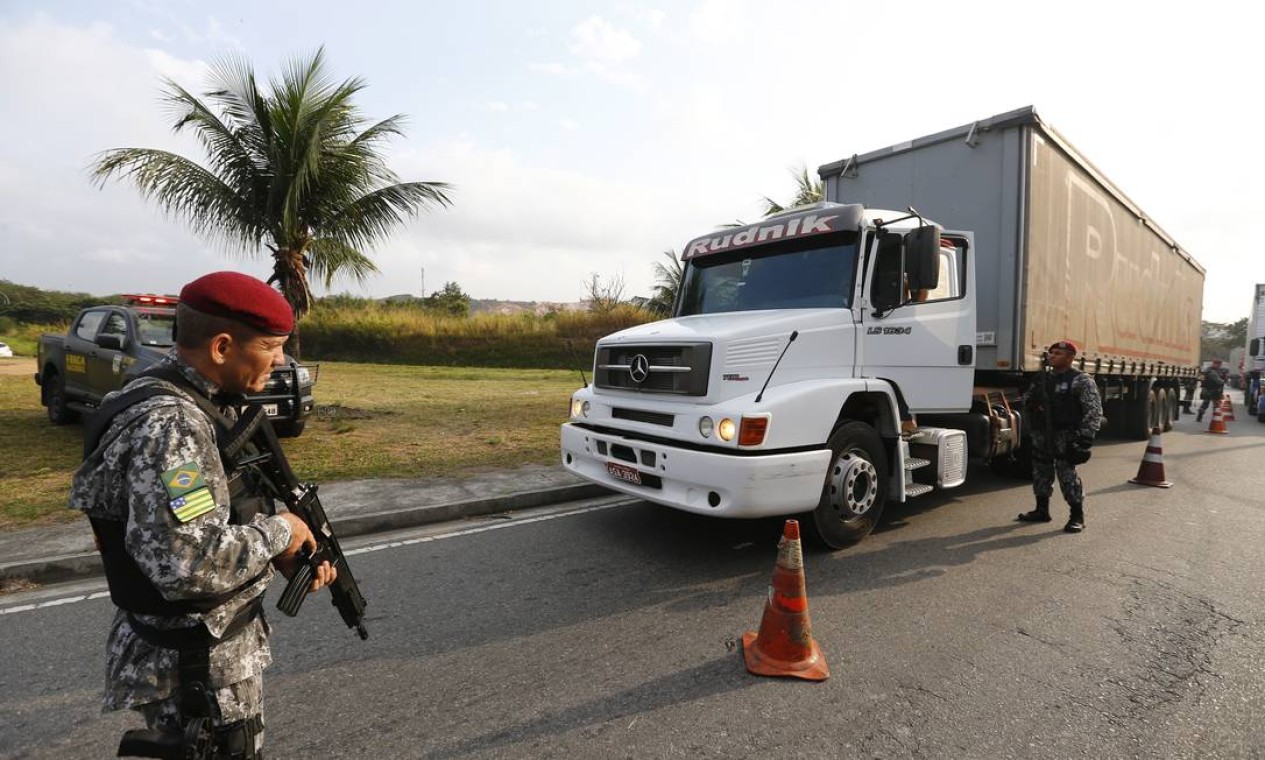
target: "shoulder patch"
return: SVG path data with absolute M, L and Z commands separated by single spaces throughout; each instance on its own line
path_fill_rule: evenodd
M 187 522 L 215 509 L 216 505 L 197 465 L 191 461 L 163 473 L 162 480 L 170 498 L 169 505 L 175 517 L 182 523 Z
M 208 488 L 204 486 L 196 490 L 170 500 L 169 505 L 174 515 L 179 522 L 184 523 L 209 512 L 214 510 L 216 506 L 215 502 Z
M 173 499 L 205 487 L 205 483 L 198 467 L 194 462 L 190 461 L 163 473 L 162 479 L 168 494 Z

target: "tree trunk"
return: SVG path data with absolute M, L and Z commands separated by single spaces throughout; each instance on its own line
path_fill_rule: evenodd
M 274 253 L 274 272 L 270 282 L 275 283 L 293 310 L 295 318 L 295 327 L 287 343 L 287 352 L 297 360 L 301 360 L 301 344 L 298 323 L 310 310 L 311 302 L 311 293 L 307 280 L 307 267 L 302 247 L 278 249 Z

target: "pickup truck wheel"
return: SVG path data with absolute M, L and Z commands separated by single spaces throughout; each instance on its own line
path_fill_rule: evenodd
M 65 383 L 64 377 L 60 373 L 50 372 L 45 375 L 46 390 L 46 405 L 48 418 L 54 425 L 65 425 L 75 422 L 78 418 L 78 414 L 67 407 Z
M 833 432 L 828 443 L 832 456 L 820 502 L 808 522 L 816 539 L 831 549 L 842 549 L 860 542 L 872 531 L 880 518 L 887 499 L 887 466 L 880 438 L 872 426 L 859 422 L 846 422 Z
M 279 438 L 292 438 L 299 437 L 305 429 L 306 425 L 306 420 L 298 421 L 287 420 L 274 423 L 274 428 Z

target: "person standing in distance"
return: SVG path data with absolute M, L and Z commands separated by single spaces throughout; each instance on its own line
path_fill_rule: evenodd
M 1213 358 L 1210 365 L 1203 373 L 1201 380 L 1202 385 L 1200 396 L 1202 402 L 1196 417 L 1196 421 L 1201 421 L 1211 402 L 1221 403 L 1224 393 L 1225 380 L 1221 372 L 1222 360 Z
M 1017 517 L 1022 522 L 1051 522 L 1049 505 L 1056 476 L 1070 512 L 1064 531 L 1070 533 L 1082 532 L 1085 523 L 1083 486 L 1075 466 L 1089 460 L 1093 440 L 1102 423 L 1102 405 L 1095 382 L 1087 375 L 1070 367 L 1078 350 L 1072 341 L 1060 340 L 1049 346 L 1047 363 L 1051 371 L 1045 372 L 1029 386 L 1023 397 L 1023 407 L 1028 412 L 1036 508 Z
M 258 279 L 236 272 L 216 272 L 185 285 L 176 311 L 176 346 L 162 361 L 107 398 L 85 430 L 85 460 L 74 476 L 69 505 L 88 515 L 97 539 L 116 612 L 108 634 L 104 710 L 133 709 L 142 712 L 150 731 L 133 733 L 178 740 L 193 721 L 210 730 L 216 757 L 262 758 L 263 733 L 262 672 L 270 663 L 269 628 L 262 611 L 262 598 L 276 568 L 288 576 L 298 568 L 300 547 L 315 548 L 315 538 L 304 522 L 286 511 L 270 516 L 249 472 L 234 470 L 223 461 L 217 440 L 236 420 L 246 392 L 263 390 L 273 368 L 285 362 L 282 348 L 294 324 L 293 312 L 281 294 Z M 308 592 L 334 582 L 336 570 L 323 562 Z

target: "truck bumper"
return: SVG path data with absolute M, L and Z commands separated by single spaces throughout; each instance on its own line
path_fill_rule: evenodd
M 599 433 L 567 422 L 561 428 L 561 458 L 565 469 L 585 479 L 624 493 L 687 512 L 731 518 L 753 518 L 795 514 L 815 508 L 820 499 L 831 454 L 828 449 L 764 455 L 740 455 L 706 452 L 638 440 L 609 433 Z M 638 485 L 613 475 L 607 464 L 612 462 L 617 470 L 635 469 L 642 483 Z

